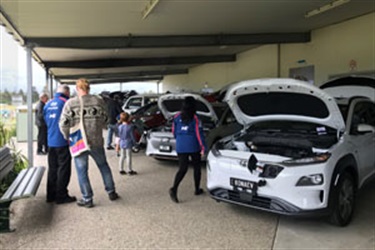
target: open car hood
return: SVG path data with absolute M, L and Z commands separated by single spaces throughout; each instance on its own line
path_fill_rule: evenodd
M 365 97 L 370 99 L 375 102 L 375 79 L 371 77 L 359 76 L 352 75 L 354 76 L 348 76 L 335 79 L 329 81 L 322 85 L 323 86 L 319 87 L 332 96 L 338 99 L 342 98 Z
M 180 94 L 167 94 L 159 97 L 158 101 L 158 105 L 165 118 L 168 119 L 172 117 L 181 111 L 182 106 L 184 99 L 188 96 L 192 96 L 197 102 L 197 114 L 201 116 L 211 117 L 214 122 L 218 120 L 217 116 L 214 111 L 213 108 L 207 100 L 201 96 L 196 94 L 188 93 L 184 93 Z
M 228 91 L 225 98 L 239 123 L 246 125 L 262 121 L 273 120 L 288 120 L 303 121 L 321 124 L 337 129 L 341 131 L 345 129 L 345 124 L 337 104 L 334 98 L 324 91 L 306 82 L 290 79 L 274 78 L 276 79 L 261 79 L 242 81 L 232 86 Z

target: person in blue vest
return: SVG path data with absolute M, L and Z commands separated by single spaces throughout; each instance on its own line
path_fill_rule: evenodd
M 177 195 L 178 187 L 187 172 L 189 163 L 189 157 L 191 157 L 192 164 L 194 168 L 195 195 L 199 195 L 203 193 L 203 189 L 200 188 L 201 172 L 201 156 L 203 156 L 207 147 L 206 147 L 202 124 L 197 115 L 196 114 L 196 100 L 191 96 L 187 96 L 184 101 L 181 112 L 175 115 L 172 126 L 172 131 L 176 140 L 176 151 L 178 155 L 179 169 L 175 177 L 173 185 L 170 189 L 169 192 L 170 197 L 173 202 L 178 203 L 179 201 Z
M 59 119 L 66 101 L 69 99 L 70 91 L 68 85 L 59 85 L 57 91 L 52 99 L 45 105 L 43 115 L 44 113 L 44 118 L 47 125 L 47 132 L 49 152 L 48 155 L 48 168 L 47 191 L 47 202 L 56 202 L 56 204 L 62 204 L 76 201 L 75 197 L 69 195 L 68 189 L 68 185 L 70 181 L 71 171 L 71 158 L 68 141 L 64 138 L 59 128 Z

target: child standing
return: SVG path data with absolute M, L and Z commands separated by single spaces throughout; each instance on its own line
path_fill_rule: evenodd
M 120 174 L 124 175 L 127 174 L 132 175 L 136 175 L 137 173 L 138 172 L 132 170 L 132 148 L 136 143 L 134 136 L 134 129 L 132 124 L 130 124 L 130 116 L 128 113 L 122 112 L 120 115 L 120 124 L 118 128 L 120 155 L 119 166 Z M 126 158 L 126 160 L 128 172 L 124 171 L 124 162 Z

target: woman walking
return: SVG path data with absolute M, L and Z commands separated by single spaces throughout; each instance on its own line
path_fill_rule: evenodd
M 201 172 L 201 156 L 204 155 L 206 148 L 202 125 L 196 113 L 196 102 L 194 98 L 190 96 L 185 98 L 181 112 L 176 115 L 173 121 L 172 127 L 172 131 L 176 140 L 176 151 L 178 155 L 179 165 L 179 169 L 175 177 L 173 186 L 169 190 L 170 197 L 173 202 L 178 203 L 179 201 L 177 195 L 178 187 L 188 170 L 189 158 L 190 156 L 194 170 L 195 195 L 203 194 L 203 189 L 200 188 Z

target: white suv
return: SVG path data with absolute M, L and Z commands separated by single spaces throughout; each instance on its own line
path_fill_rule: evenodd
M 124 104 L 122 108 L 124 112 L 131 114 L 137 110 L 138 109 L 152 102 L 156 102 L 158 99 L 160 95 L 158 94 L 145 94 L 141 95 L 135 95 L 128 98 Z
M 362 84 L 351 85 L 350 81 L 327 83 L 323 90 L 301 81 L 290 79 L 260 79 L 240 82 L 230 88 L 225 98 L 232 110 L 238 122 L 244 125 L 244 130 L 229 137 L 224 138 L 214 145 L 208 156 L 207 167 L 207 187 L 212 198 L 218 201 L 222 201 L 282 214 L 291 215 L 324 214 L 329 216 L 332 223 L 341 226 L 347 225 L 352 217 L 357 190 L 375 174 L 375 86 L 374 79 L 363 78 Z

